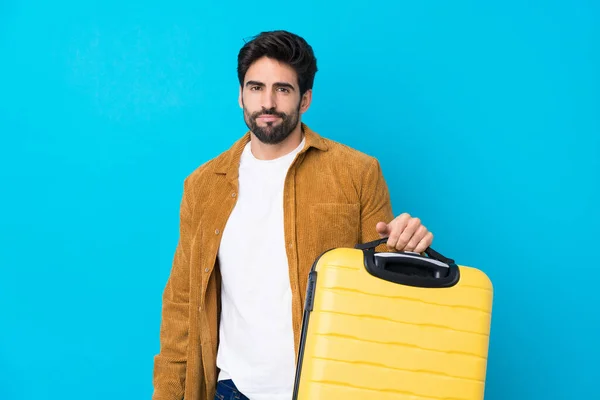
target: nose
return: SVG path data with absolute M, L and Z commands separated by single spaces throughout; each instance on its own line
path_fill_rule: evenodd
M 264 92 L 263 90 L 262 102 L 262 106 L 263 108 L 268 110 L 273 109 L 277 108 L 276 107 L 275 95 L 270 91 L 265 90 Z

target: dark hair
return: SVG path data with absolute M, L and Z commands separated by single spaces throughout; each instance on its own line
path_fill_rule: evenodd
M 264 56 L 271 58 L 290 65 L 297 73 L 300 94 L 303 95 L 308 89 L 312 89 L 317 68 L 316 59 L 314 55 L 312 47 L 301 37 L 295 34 L 281 30 L 276 31 L 262 32 L 255 36 L 240 49 L 238 56 L 238 67 L 237 69 L 239 82 L 242 87 L 247 70 L 254 62 Z

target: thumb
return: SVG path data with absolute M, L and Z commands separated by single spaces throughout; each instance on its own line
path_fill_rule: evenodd
M 376 226 L 376 230 L 380 236 L 381 237 L 383 237 L 389 235 L 389 230 L 388 225 L 384 222 L 378 222 Z

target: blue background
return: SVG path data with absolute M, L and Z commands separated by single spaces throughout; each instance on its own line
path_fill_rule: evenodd
M 600 7 L 595 1 L 478 1 L 362 1 L 218 4 L 214 1 L 123 2 L 21 1 L 3 0 L 0 11 L 0 399 L 150 399 L 153 356 L 157 352 L 162 290 L 167 279 L 178 232 L 178 210 L 183 180 L 194 168 L 228 148 L 246 129 L 237 101 L 236 55 L 244 39 L 264 30 L 284 28 L 302 35 L 314 46 L 319 64 L 312 105 L 304 120 L 321 134 L 379 157 L 391 189 L 395 212 L 416 214 L 436 236 L 435 249 L 487 272 L 496 286 L 486 400 L 582 399 L 597 396 L 600 320 L 598 287 L 600 151 Z

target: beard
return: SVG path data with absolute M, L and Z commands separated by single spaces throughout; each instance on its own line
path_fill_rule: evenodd
M 273 108 L 267 110 L 263 108 L 262 111 L 251 113 L 244 105 L 244 118 L 247 126 L 252 131 L 259 141 L 266 144 L 278 144 L 284 141 L 291 134 L 298 124 L 300 112 L 300 103 L 295 112 L 289 115 L 285 113 L 277 111 Z M 262 115 L 273 115 L 282 119 L 278 122 L 267 122 L 265 127 L 261 127 L 257 125 L 257 118 Z

